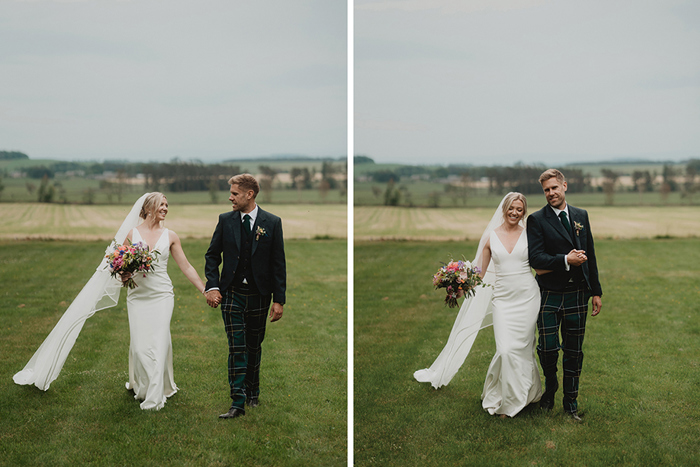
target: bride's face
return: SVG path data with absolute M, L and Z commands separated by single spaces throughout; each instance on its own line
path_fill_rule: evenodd
M 524 203 L 520 200 L 514 200 L 511 205 L 508 209 L 506 215 L 506 223 L 513 226 L 518 224 L 524 215 Z
M 168 212 L 168 205 L 167 198 L 163 197 L 160 205 L 156 210 L 154 214 L 155 220 L 159 221 L 164 221 L 166 216 Z

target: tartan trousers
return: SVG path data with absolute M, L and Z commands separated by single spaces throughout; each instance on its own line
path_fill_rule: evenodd
M 579 382 L 584 354 L 582 350 L 587 315 L 589 294 L 587 289 L 580 288 L 575 290 L 563 292 L 556 292 L 544 290 L 541 293 L 541 307 L 537 323 L 539 334 L 537 350 L 544 375 L 549 385 L 556 381 L 557 366 L 559 350 L 563 351 L 563 403 L 565 412 L 577 412 L 577 401 Z M 561 341 L 558 337 L 561 331 Z
M 259 376 L 261 357 L 261 346 L 265 333 L 267 315 L 271 302 L 271 295 L 251 294 L 246 287 L 234 290 L 231 286 L 223 295 L 221 306 L 222 314 L 229 345 L 228 368 L 228 377 L 231 390 L 232 408 L 237 408 L 244 412 L 246 398 L 259 397 Z

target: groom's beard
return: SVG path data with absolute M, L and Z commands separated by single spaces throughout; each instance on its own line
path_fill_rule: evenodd
M 565 199 L 564 197 L 554 197 L 550 200 L 548 197 L 547 201 L 550 206 L 560 210 L 563 210 L 566 204 Z

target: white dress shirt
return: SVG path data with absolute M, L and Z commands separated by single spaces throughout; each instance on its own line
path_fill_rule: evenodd
M 563 210 L 558 209 L 550 205 L 556 216 L 559 218 L 559 215 L 562 211 L 565 212 L 570 223 L 571 223 L 571 219 L 568 208 L 568 204 L 567 202 Z M 570 265 L 568 264 L 567 255 L 564 256 L 565 267 L 566 271 L 570 271 Z M 561 223 L 561 219 L 560 217 L 560 221 Z M 563 226 L 563 221 L 562 224 Z

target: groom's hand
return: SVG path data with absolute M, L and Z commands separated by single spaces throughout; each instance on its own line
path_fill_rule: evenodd
M 584 252 L 586 251 L 573 249 L 568 253 L 567 257 L 567 261 L 569 265 L 574 266 L 579 266 L 587 261 L 587 257 Z
M 279 303 L 273 303 L 271 308 L 269 318 L 270 316 L 271 322 L 274 322 L 280 319 L 281 319 L 283 312 L 283 305 Z
M 211 290 L 207 292 L 206 293 L 206 299 L 208 304 L 213 308 L 217 308 L 221 301 L 222 296 L 221 295 L 219 290 Z
M 593 296 L 592 299 L 592 316 L 595 316 L 599 314 L 601 310 L 602 306 L 602 301 L 600 296 Z

